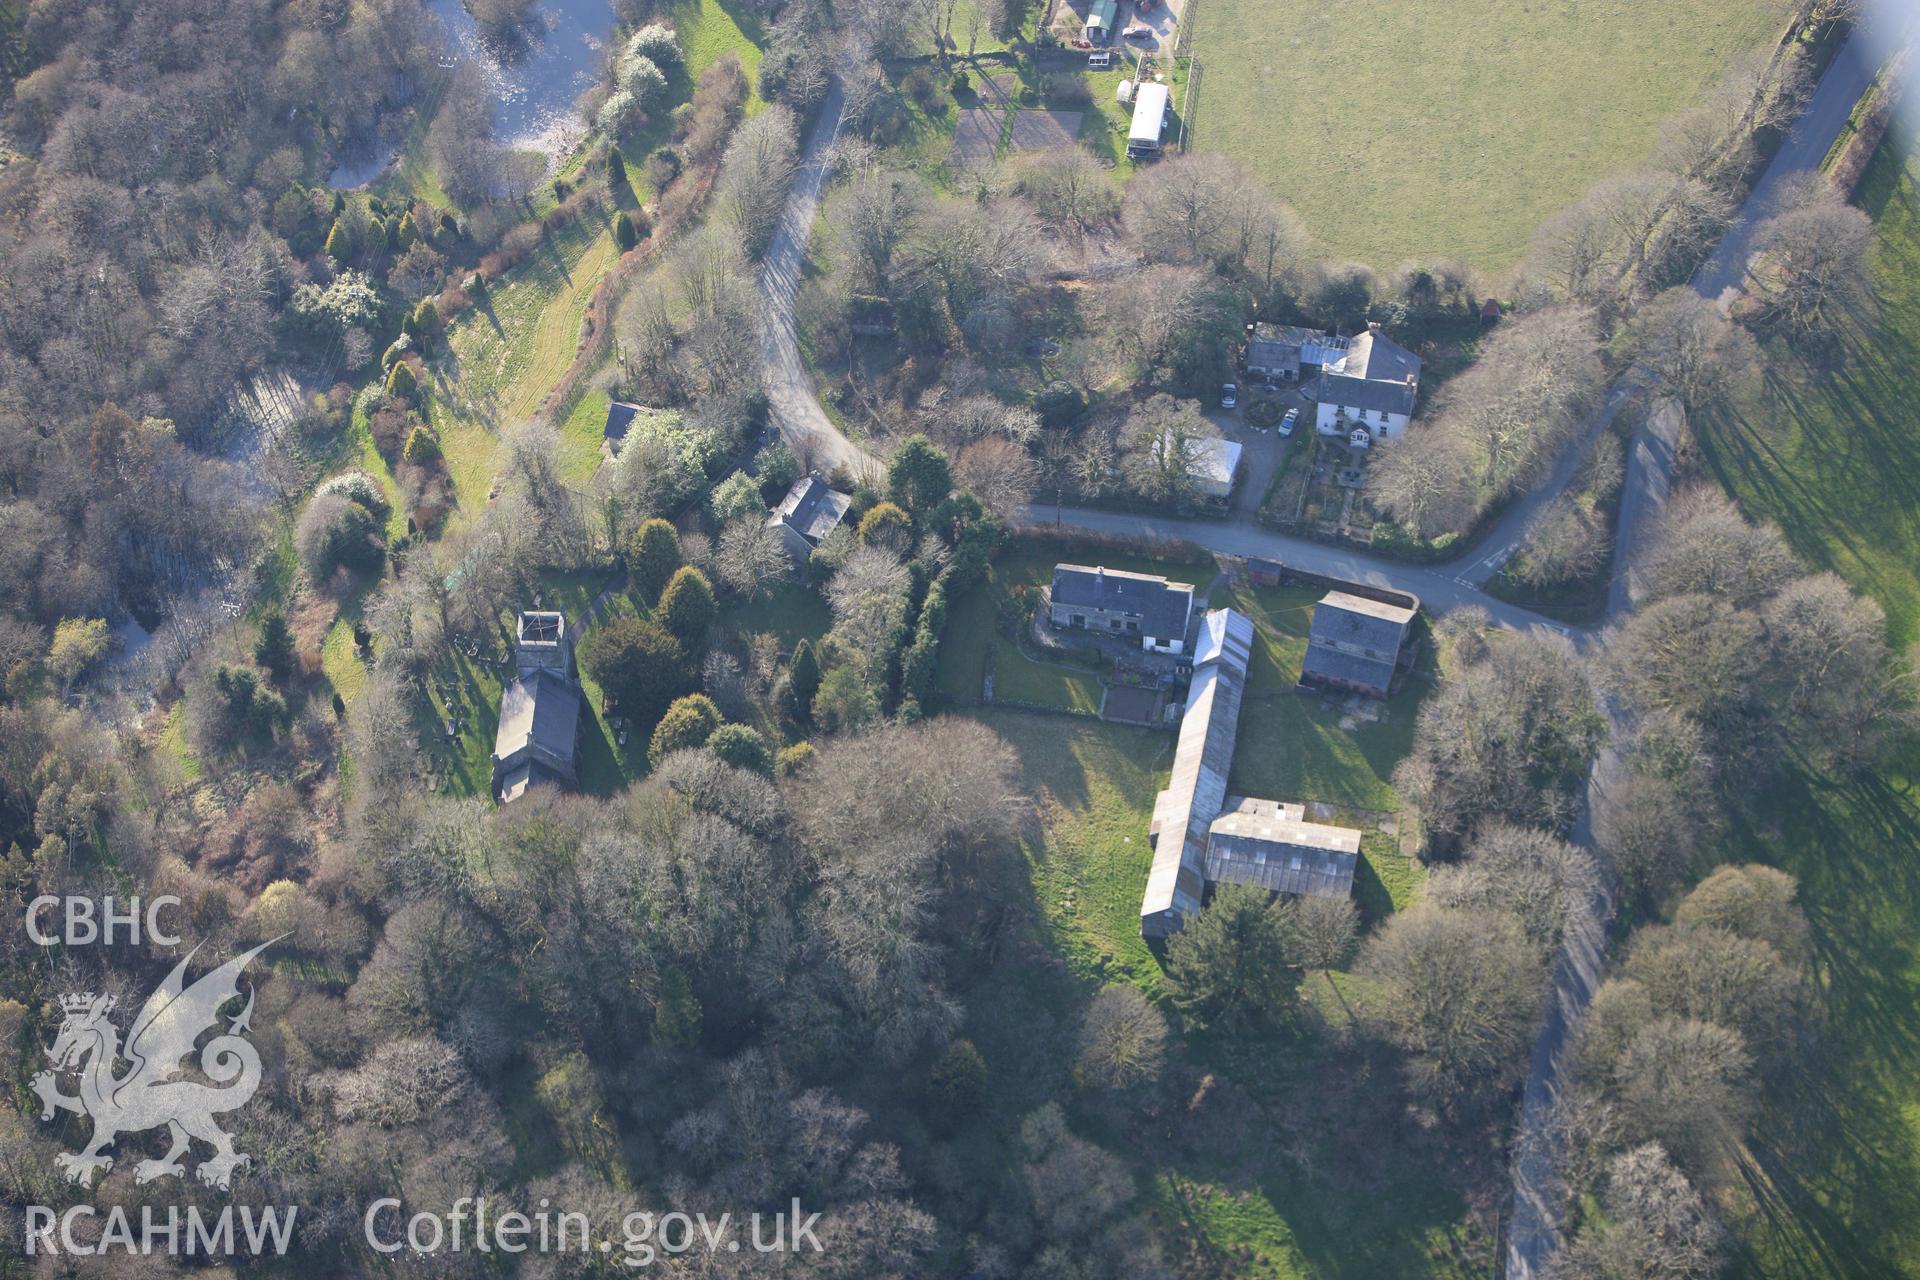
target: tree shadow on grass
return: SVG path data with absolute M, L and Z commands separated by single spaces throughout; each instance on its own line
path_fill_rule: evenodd
M 1891 771 L 1830 780 L 1797 772 L 1779 780 L 1758 812 L 1731 832 L 1734 856 L 1765 856 L 1798 876 L 1825 1013 L 1806 1062 L 1776 1084 L 1781 1101 L 1743 1156 L 1741 1172 L 1762 1213 L 1763 1228 L 1754 1235 L 1755 1269 L 1793 1277 L 1870 1277 L 1900 1273 L 1916 1245 L 1913 1226 L 1920 1221 L 1920 1138 L 1911 1119 L 1917 1099 L 1911 1064 L 1920 1059 L 1920 986 L 1913 977 L 1920 918 L 1920 807 Z

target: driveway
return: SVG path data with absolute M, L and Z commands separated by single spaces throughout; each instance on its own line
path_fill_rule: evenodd
M 827 415 L 815 395 L 799 351 L 794 303 L 806 260 L 806 247 L 820 206 L 826 179 L 825 159 L 837 137 L 843 104 L 841 84 L 834 78 L 821 105 L 781 221 L 763 257 L 760 287 L 765 305 L 761 323 L 762 365 L 772 422 L 790 448 L 824 472 L 843 465 L 856 476 L 877 475 L 882 468 L 878 460 L 848 438 Z

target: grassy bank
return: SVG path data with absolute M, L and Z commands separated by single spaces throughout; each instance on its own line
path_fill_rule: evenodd
M 1763 1209 L 1746 1231 L 1747 1275 L 1790 1278 L 1920 1275 L 1920 1085 L 1911 1069 L 1920 1049 L 1920 808 L 1920 750 L 1913 749 L 1872 774 L 1839 778 L 1793 771 L 1737 822 L 1721 852 L 1726 858 L 1769 860 L 1798 876 L 1829 1016 L 1817 1065 L 1792 1091 L 1794 1125 L 1769 1126 L 1749 1149 L 1754 1185 L 1764 1193 Z M 1892 640 L 1903 648 L 1920 639 L 1920 449 L 1911 423 L 1920 347 L 1920 159 L 1911 130 L 1890 135 L 1867 173 L 1857 200 L 1878 222 L 1873 264 L 1878 312 L 1846 334 L 1847 364 L 1835 374 L 1810 370 L 1782 349 L 1769 350 L 1768 374 L 1733 412 L 1699 424 L 1700 446 L 1708 467 L 1754 518 L 1777 521 L 1802 556 L 1842 575 L 1886 607 Z

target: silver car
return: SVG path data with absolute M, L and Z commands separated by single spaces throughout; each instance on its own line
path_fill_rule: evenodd
M 1237 385 L 1232 383 L 1227 383 L 1222 386 L 1220 405 L 1222 409 L 1234 409 L 1237 405 Z

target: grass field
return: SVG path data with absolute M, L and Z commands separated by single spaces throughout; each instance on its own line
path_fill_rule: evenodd
M 1203 65 L 1194 122 L 1196 146 L 1239 157 L 1298 212 L 1330 251 L 1387 270 L 1410 258 L 1462 257 L 1487 272 L 1501 273 L 1517 262 L 1534 228 L 1606 174 L 1628 168 L 1650 153 L 1661 121 L 1690 106 L 1734 60 L 1775 40 L 1791 6 L 1784 0 L 1412 0 L 1325 12 L 1270 0 L 1196 0 L 1192 51 Z
M 1842 779 L 1791 773 L 1730 831 L 1723 856 L 1768 860 L 1798 875 L 1830 1015 L 1820 1065 L 1793 1094 L 1815 1157 L 1810 1160 L 1767 1131 L 1752 1146 L 1753 1161 L 1771 1201 L 1746 1241 L 1753 1275 L 1784 1278 L 1920 1276 L 1920 1085 L 1912 1071 L 1920 1049 L 1920 750 L 1913 748 L 1875 773 Z M 1874 268 L 1880 315 L 1850 334 L 1848 365 L 1835 376 L 1812 375 L 1779 351 L 1771 352 L 1771 375 L 1738 414 L 1700 425 L 1706 462 L 1752 516 L 1777 521 L 1802 555 L 1845 576 L 1887 608 L 1892 640 L 1903 648 L 1920 639 L 1920 450 L 1911 419 L 1920 357 L 1920 157 L 1910 132 L 1891 135 L 1867 174 L 1857 200 L 1879 223 Z
M 1735 412 L 1695 425 L 1706 465 L 1752 515 L 1779 523 L 1801 555 L 1854 581 L 1882 602 L 1900 644 L 1920 637 L 1920 452 L 1915 446 L 1913 413 L 1920 360 L 1920 167 L 1913 132 L 1891 135 L 1865 176 L 1857 200 L 1879 225 L 1874 257 L 1878 317 L 1847 332 L 1845 364 L 1834 374 L 1811 370 L 1780 345 L 1769 348 L 1766 378 L 1752 387 Z

